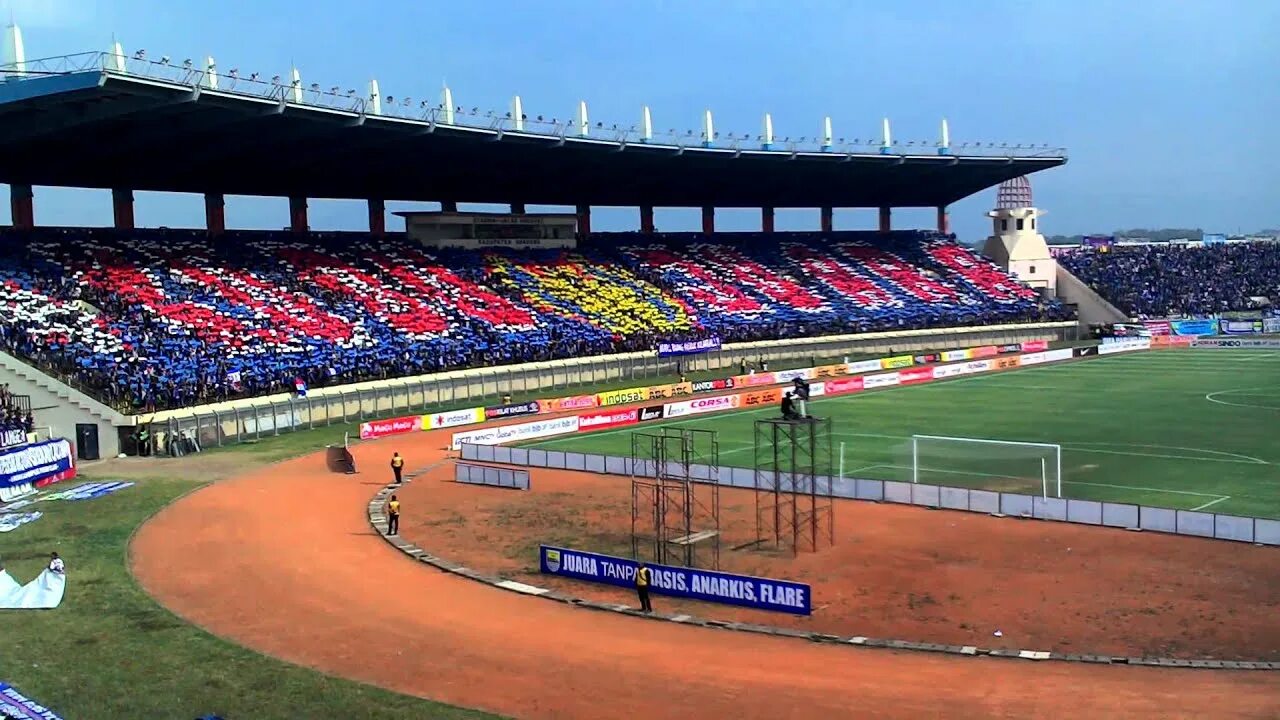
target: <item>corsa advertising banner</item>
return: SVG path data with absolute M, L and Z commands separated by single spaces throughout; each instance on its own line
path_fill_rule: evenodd
M 482 406 L 460 410 L 449 411 L 423 416 L 425 421 L 424 429 L 440 429 L 484 422 L 486 418 L 486 410 Z
M 898 356 L 880 359 L 881 369 L 893 369 L 911 367 L 914 363 L 914 357 L 909 356 Z
M 545 413 L 560 412 L 593 408 L 598 406 L 598 398 L 594 395 L 583 395 L 545 400 L 539 400 L 538 403 L 540 412 Z
M 650 593 L 798 615 L 809 615 L 811 611 L 811 587 L 805 584 L 689 568 L 649 564 L 651 580 Z M 563 548 L 541 545 L 540 550 L 540 569 L 542 573 L 634 589 L 637 563 L 629 559 Z
M 1025 352 L 1039 352 L 1047 350 L 1049 346 L 1048 341 L 1042 340 L 1035 340 L 1021 343 L 1021 350 Z
M 740 405 L 740 395 L 728 395 L 726 396 L 717 396 L 665 404 L 664 409 L 664 418 L 672 418 L 736 408 Z
M 452 434 L 451 449 L 457 450 L 462 443 L 486 445 L 492 445 L 529 440 L 574 432 L 578 430 L 579 417 L 575 415 L 541 420 L 520 424 L 490 427 Z
M 634 424 L 638 422 L 640 410 L 634 408 L 625 410 L 599 411 L 579 415 L 578 431 L 598 430 Z

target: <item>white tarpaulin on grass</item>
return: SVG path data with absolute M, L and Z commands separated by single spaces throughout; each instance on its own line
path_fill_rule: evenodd
M 19 585 L 5 570 L 0 570 L 0 609 L 49 609 L 58 607 L 63 598 L 65 587 L 65 575 L 46 569 L 34 580 L 24 585 Z

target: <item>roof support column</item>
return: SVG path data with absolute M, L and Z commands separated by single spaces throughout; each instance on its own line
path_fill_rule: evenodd
M 762 232 L 768 234 L 774 233 L 775 229 L 775 209 L 772 207 L 761 207 Z
M 454 213 L 458 212 L 458 207 L 456 201 L 441 201 L 441 211 L 444 212 Z
M 222 193 L 205 193 L 204 198 L 207 231 L 211 235 L 217 236 L 225 233 L 226 226 L 225 219 L 225 199 Z
M 940 205 L 937 209 L 937 231 L 942 234 L 947 235 L 951 233 L 950 217 L 946 207 Z
M 578 233 L 580 237 L 585 238 L 591 234 L 591 210 L 590 206 L 585 204 L 576 206 Z
M 527 212 L 525 203 L 511 203 L 510 207 L 510 211 L 512 214 L 523 215 Z
M 826 233 L 830 233 L 834 231 L 833 214 L 833 207 L 822 207 L 820 210 L 820 224 L 821 232 Z
M 112 189 L 112 196 L 114 228 L 118 230 L 131 230 L 135 228 L 134 201 L 132 190 L 122 188 Z
M 303 233 L 307 232 L 309 228 L 308 221 L 308 203 L 306 197 L 289 197 L 290 227 L 291 231 L 297 233 Z
M 891 208 L 887 207 L 879 207 L 879 232 L 883 233 L 887 233 L 891 231 Z
M 655 232 L 654 211 L 653 206 L 640 206 L 640 232 L 644 234 L 652 234 Z
M 380 237 L 385 236 L 386 232 L 385 211 L 385 202 L 381 199 L 368 199 L 369 228 L 370 234 L 376 237 Z
M 12 223 L 15 228 L 22 229 L 34 229 L 34 216 L 33 189 L 31 185 L 25 184 L 10 184 Z
M 703 234 L 709 235 L 715 233 L 715 208 L 712 206 L 704 206 L 702 209 L 702 230 Z

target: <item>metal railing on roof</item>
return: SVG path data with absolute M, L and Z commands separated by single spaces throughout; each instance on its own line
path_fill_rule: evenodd
M 646 138 L 638 126 L 595 122 L 584 136 L 575 120 L 524 115 L 520 131 L 511 113 L 456 106 L 451 111 L 434 102 L 387 95 L 376 101 L 364 91 L 335 85 L 327 88 L 315 82 L 305 85 L 283 76 L 264 77 L 259 73 L 243 73 L 236 69 L 211 71 L 188 59 L 176 64 L 166 57 L 154 61 L 142 52 L 122 56 L 107 52 L 88 52 L 33 60 L 0 66 L 0 82 L 92 71 L 171 84 L 207 92 L 268 100 L 286 105 L 331 109 L 364 117 L 389 118 L 437 126 L 477 129 L 502 136 L 550 137 L 565 141 L 606 143 L 619 146 L 636 145 L 788 155 L 806 153 L 841 155 L 946 156 L 1009 158 L 1066 158 L 1066 149 L 1043 144 L 980 142 L 951 143 L 946 149 L 939 140 L 892 141 L 888 146 L 879 138 L 832 138 L 829 145 L 816 136 L 774 138 L 766 149 L 762 135 L 715 132 L 709 143 L 698 130 L 655 130 Z

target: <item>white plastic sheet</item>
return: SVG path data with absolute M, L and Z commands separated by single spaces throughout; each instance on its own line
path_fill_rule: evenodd
M 65 575 L 46 569 L 34 580 L 24 585 L 19 585 L 5 570 L 0 570 L 0 609 L 51 609 L 59 606 L 63 598 L 65 587 Z

